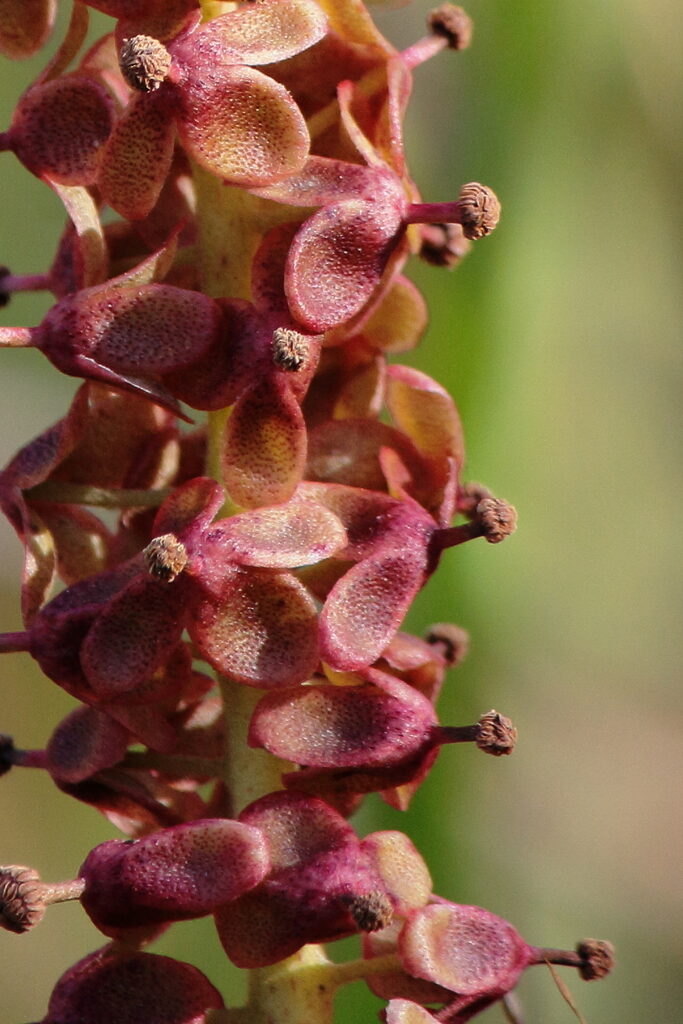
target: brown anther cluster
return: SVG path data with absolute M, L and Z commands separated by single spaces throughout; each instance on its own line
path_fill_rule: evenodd
M 610 942 L 602 940 L 586 939 L 579 943 L 576 948 L 577 953 L 583 961 L 582 965 L 579 969 L 580 976 L 586 981 L 602 979 L 613 969 L 615 962 L 614 947 Z
M 482 484 L 472 482 L 462 486 L 459 491 L 458 498 L 458 510 L 469 519 L 476 518 L 478 505 L 485 499 L 493 497 L 491 491 Z
M 41 894 L 42 886 L 39 874 L 32 868 L 21 865 L 9 865 L 0 868 L 0 926 L 6 930 L 19 934 L 29 930 L 39 923 L 43 916 L 45 909 Z
M 454 667 L 462 662 L 467 655 L 469 647 L 469 635 L 467 631 L 455 624 L 443 623 L 438 623 L 431 626 L 425 635 L 426 643 L 438 647 L 449 667 Z
M 422 259 L 431 265 L 448 269 L 454 269 L 469 251 L 469 242 L 465 237 L 461 224 L 429 224 L 422 227 L 421 236 L 421 247 L 418 253 Z
M 163 582 L 173 582 L 186 566 L 188 559 L 186 548 L 173 534 L 170 533 L 154 538 L 142 552 L 149 572 L 155 578 Z
M 349 912 L 360 931 L 368 933 L 378 931 L 388 926 L 393 918 L 393 908 L 391 902 L 385 893 L 378 891 L 354 896 L 349 898 L 348 903 Z
M 476 744 L 479 749 L 494 756 L 508 755 L 513 752 L 518 736 L 517 730 L 511 720 L 493 709 L 479 718 Z
M 122 74 L 130 86 L 137 91 L 147 93 L 157 90 L 167 77 L 171 66 L 172 58 L 165 46 L 155 38 L 145 35 L 136 35 L 123 41 L 119 55 L 119 62 Z
M 273 332 L 272 345 L 273 362 L 277 367 L 290 372 L 298 372 L 304 364 L 309 352 L 309 345 L 308 340 L 305 336 L 290 328 L 278 328 Z
M 489 543 L 498 543 L 515 532 L 517 525 L 517 513 L 515 508 L 507 502 L 501 499 L 490 497 L 479 502 L 476 509 L 476 518 L 481 528 L 482 534 Z
M 0 776 L 6 774 L 12 767 L 14 763 L 14 759 L 15 749 L 13 739 L 9 735 L 0 734 Z
M 10 291 L 5 286 L 5 281 L 10 275 L 10 271 L 8 267 L 4 266 L 0 266 L 0 308 L 2 308 L 8 304 L 10 297 Z
M 493 191 L 488 187 L 476 182 L 472 182 L 463 186 L 458 199 L 461 210 L 461 222 L 466 238 L 473 240 L 483 237 L 492 232 L 497 225 L 500 218 L 501 209 L 499 200 Z
M 429 14 L 427 22 L 430 29 L 434 34 L 445 37 L 448 41 L 449 48 L 456 50 L 466 49 L 470 44 L 472 36 L 472 22 L 469 16 L 462 7 L 450 3 L 446 3 L 435 9 Z

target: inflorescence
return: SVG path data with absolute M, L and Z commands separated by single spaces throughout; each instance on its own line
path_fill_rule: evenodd
M 107 941 L 58 980 L 42 1024 L 230 1024 L 330 1024 L 335 989 L 361 978 L 385 1001 L 385 1024 L 460 1024 L 508 995 L 527 966 L 549 962 L 574 966 L 585 980 L 604 976 L 613 964 L 610 944 L 587 939 L 572 952 L 529 946 L 508 922 L 483 909 L 436 897 L 427 867 L 412 842 L 397 830 L 358 836 L 348 819 L 370 792 L 404 811 L 444 746 L 468 742 L 495 756 L 511 754 L 518 734 L 509 719 L 493 710 L 466 726 L 440 724 L 435 705 L 448 671 L 465 657 L 468 637 L 460 627 L 438 623 L 421 639 L 399 629 L 412 602 L 450 548 L 480 537 L 495 545 L 516 530 L 515 508 L 465 479 L 462 429 L 455 403 L 437 381 L 393 358 L 417 345 L 427 325 L 424 299 L 402 271 L 411 256 L 450 268 L 497 225 L 501 206 L 491 188 L 469 181 L 450 202 L 423 202 L 407 168 L 401 129 L 416 67 L 438 53 L 468 47 L 473 25 L 461 7 L 444 3 L 429 15 L 426 35 L 401 53 L 380 34 L 361 0 L 96 0 L 76 4 L 57 52 L 20 100 L 0 145 L 50 188 L 66 210 L 66 226 L 53 259 L 25 277 L 0 269 L 0 305 L 20 290 L 46 289 L 56 300 L 40 325 L 0 328 L 1 346 L 37 348 L 55 369 L 82 382 L 66 415 L 21 449 L 0 473 L 0 505 L 26 550 L 21 597 L 24 630 L 0 636 L 0 651 L 26 653 L 78 703 L 38 751 L 0 737 L 0 775 L 24 766 L 46 771 L 59 791 L 96 808 L 125 835 L 94 847 L 70 881 L 47 885 L 32 866 L 0 868 L 0 924 L 17 933 L 36 927 L 51 903 L 77 901 Z M 255 974 L 247 1008 L 229 1010 L 217 988 L 195 967 L 145 950 L 172 923 L 211 914 L 227 958 Z M 6 0 L 0 49 L 15 60 L 38 52 L 53 29 L 55 0 Z M 318 946 L 354 934 L 362 937 L 362 956 L 348 963 L 333 963 Z M 90 7 L 115 18 L 110 34 L 83 50 Z

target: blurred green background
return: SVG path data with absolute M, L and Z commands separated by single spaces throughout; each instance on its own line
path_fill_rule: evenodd
M 468 442 L 468 475 L 518 505 L 521 529 L 500 548 L 478 543 L 450 552 L 411 615 L 409 626 L 420 632 L 433 621 L 455 620 L 472 631 L 471 658 L 452 677 L 440 707 L 444 722 L 464 725 L 492 706 L 513 717 L 521 732 L 517 753 L 501 762 L 464 747 L 446 749 L 406 817 L 385 808 L 373 797 L 357 822 L 359 829 L 402 828 L 414 836 L 430 864 L 439 893 L 462 903 L 478 903 L 512 920 L 531 943 L 568 947 L 585 936 L 609 937 L 618 945 L 619 965 L 611 979 L 586 986 L 568 971 L 563 975 L 590 1024 L 651 1020 L 671 1024 L 683 1019 L 681 747 L 680 630 L 681 384 L 680 312 L 681 138 L 677 109 L 683 89 L 681 12 L 677 0 L 556 0 L 550 3 L 473 0 L 474 42 L 465 54 L 446 53 L 419 70 L 407 127 L 410 166 L 426 200 L 453 198 L 463 181 L 482 180 L 495 188 L 504 203 L 502 224 L 453 274 L 416 264 L 411 272 L 430 300 L 432 327 L 412 361 L 448 385 L 462 410 Z M 0 784 L 1 862 L 33 864 L 49 880 L 72 877 L 91 846 L 115 833 L 96 813 L 61 796 L 40 773 L 14 771 Z M 10 1024 L 39 1020 L 58 974 L 102 940 L 76 905 L 54 908 L 37 931 L 21 938 L 0 932 L 2 1020 Z M 19 273 L 45 269 L 63 220 L 57 198 L 3 154 L 0 261 Z M 3 353 L 1 460 L 62 414 L 75 387 L 33 352 Z M 24 747 L 41 746 L 71 701 L 44 680 L 26 655 L 3 660 L 4 707 L 0 727 Z M 158 948 L 201 965 L 230 1001 L 239 998 L 241 982 L 228 974 L 209 921 L 177 926 Z M 535 968 L 519 985 L 529 1024 L 557 1024 L 574 1019 L 545 970 Z M 3 629 L 20 629 L 15 588 L 20 564 L 17 540 L 1 523 Z M 402 46 L 420 36 L 430 3 L 416 2 L 380 16 L 387 35 Z M 2 63 L 0 126 L 39 65 Z M 378 1004 L 355 985 L 340 1003 L 339 1021 L 374 1020 Z M 2 323 L 34 324 L 48 306 L 47 299 L 19 297 L 2 314 Z M 503 1020 L 500 1007 L 480 1019 Z

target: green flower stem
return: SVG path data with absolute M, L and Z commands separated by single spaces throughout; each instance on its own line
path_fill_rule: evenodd
M 203 291 L 211 297 L 251 299 L 251 267 L 253 258 L 265 232 L 277 223 L 291 218 L 291 211 L 224 184 L 196 166 L 194 171 L 197 199 L 200 279 Z M 319 946 L 308 946 L 280 964 L 250 972 L 250 1000 L 245 1010 L 217 1011 L 211 1019 L 215 1024 L 332 1024 L 334 986 L 320 980 L 314 972 L 331 967 Z M 220 677 L 220 687 L 225 711 L 226 751 L 220 775 L 227 787 L 234 816 L 255 799 L 282 788 L 281 775 L 292 767 L 264 751 L 250 748 L 247 743 L 248 731 L 254 708 L 262 694 L 259 690 Z M 221 455 L 222 439 L 231 410 L 225 409 L 208 414 L 207 473 L 224 485 Z M 236 511 L 229 499 L 221 514 L 228 515 Z M 203 3 L 204 14 L 210 17 L 210 4 Z
M 327 984 L 331 985 L 336 989 L 351 982 L 361 980 L 374 975 L 403 970 L 400 958 L 397 953 L 392 953 L 366 959 L 361 958 L 343 963 L 329 963 L 327 973 Z
M 231 798 L 233 814 L 237 815 L 245 806 L 268 793 L 282 789 L 281 774 L 293 770 L 294 766 L 277 758 L 263 750 L 250 748 L 247 744 L 249 726 L 254 709 L 262 694 L 260 690 L 240 684 L 226 678 L 220 678 L 221 692 L 225 709 L 227 735 L 225 758 L 222 775 Z
M 333 1024 L 333 1002 L 336 986 L 329 983 L 329 970 L 334 967 L 319 946 L 310 945 L 303 948 L 291 957 L 277 964 L 250 972 L 250 996 L 247 1008 L 258 1014 L 258 1020 L 274 1024 Z
M 26 491 L 25 496 L 28 500 L 56 504 L 73 504 L 112 509 L 131 508 L 159 507 L 172 492 L 171 488 L 145 489 L 108 489 L 82 484 L 73 484 L 56 480 L 48 480 Z

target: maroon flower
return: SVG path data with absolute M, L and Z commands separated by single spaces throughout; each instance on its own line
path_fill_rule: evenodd
M 56 0 L 3 0 L 0 4 L 0 50 L 5 56 L 17 59 L 29 57 L 45 43 L 54 25 L 57 6 Z
M 464 186 L 457 202 L 425 205 L 414 201 L 414 193 L 403 178 L 400 145 L 390 166 L 365 136 L 351 114 L 352 83 L 341 82 L 338 89 L 341 114 L 348 133 L 366 166 L 312 155 L 301 170 L 279 184 L 253 189 L 256 195 L 297 206 L 319 206 L 323 208 L 307 220 L 296 235 L 288 259 L 285 285 L 292 316 L 310 331 L 325 331 L 344 323 L 361 310 L 371 298 L 378 300 L 380 283 L 388 284 L 408 255 L 406 232 L 410 224 L 455 222 L 463 225 L 468 238 L 479 238 L 493 230 L 499 218 L 499 203 L 492 191 L 476 183 Z
M 201 477 L 178 488 L 160 509 L 154 524 L 154 540 L 137 556 L 113 570 L 88 578 L 66 589 L 39 612 L 23 642 L 48 676 L 87 703 L 148 703 L 166 691 L 171 656 L 176 655 L 182 631 L 186 626 L 204 658 L 220 671 L 245 684 L 265 687 L 291 685 L 310 677 L 318 662 L 318 623 L 315 603 L 306 589 L 288 569 L 321 561 L 346 545 L 346 534 L 338 518 L 321 504 L 307 500 L 250 512 L 210 525 L 223 500 L 223 492 L 214 481 Z
M 183 29 L 167 45 L 140 30 L 121 42 L 120 62 L 123 75 L 136 93 L 117 125 L 106 150 L 99 182 L 104 199 L 127 218 L 143 218 L 153 207 L 170 166 L 176 127 L 186 151 L 203 168 L 234 185 L 258 186 L 277 181 L 300 169 L 308 154 L 309 140 L 303 117 L 285 88 L 251 66 L 274 63 L 312 45 L 325 32 L 326 20 L 317 5 L 309 0 L 259 0 L 198 26 L 198 17 L 190 15 Z
M 145 928 L 170 921 L 191 919 L 205 915 L 254 888 L 269 872 L 270 860 L 265 839 L 259 828 L 229 819 L 205 819 L 170 827 L 136 840 L 110 840 L 92 849 L 78 874 L 84 882 L 81 902 L 89 916 L 100 930 L 113 937 L 126 934 L 129 929 Z
M 439 901 L 410 913 L 398 941 L 398 949 L 404 969 L 411 976 L 437 985 L 451 993 L 437 1019 L 450 1024 L 465 1022 L 511 991 L 527 967 L 548 962 L 576 967 L 584 980 L 594 980 L 605 976 L 613 967 L 613 952 L 609 943 L 588 939 L 578 945 L 575 952 L 529 946 L 508 922 L 479 907 L 458 905 L 447 901 Z M 411 1024 L 432 1019 L 431 1015 L 421 1016 L 403 1005 L 394 1007 L 387 1019 L 398 1024 Z
M 70 968 L 59 980 L 51 996 L 47 1013 L 41 1024 L 70 1024 L 97 1020 L 98 1024 L 191 1024 L 206 1024 L 210 1010 L 224 1007 L 224 1002 L 218 991 L 198 969 L 188 964 L 167 957 L 107 946 L 91 954 Z
M 216 911 L 215 916 L 218 933 L 227 954 L 239 967 L 257 967 L 277 962 L 308 943 L 329 941 L 359 930 L 371 931 L 387 922 L 393 912 L 393 902 L 372 850 L 365 849 L 351 827 L 339 814 L 320 800 L 299 794 L 273 793 L 248 806 L 240 816 L 240 821 L 260 829 L 266 837 L 272 864 L 270 872 L 259 886 Z
M 220 304 L 201 293 L 156 282 L 168 267 L 173 251 L 164 246 L 133 269 L 103 283 L 66 296 L 51 309 L 40 325 L 34 328 L 0 328 L 0 346 L 38 348 L 61 372 L 146 396 L 178 413 L 178 403 L 164 384 L 165 375 L 184 369 L 200 358 L 222 335 L 224 328 Z

